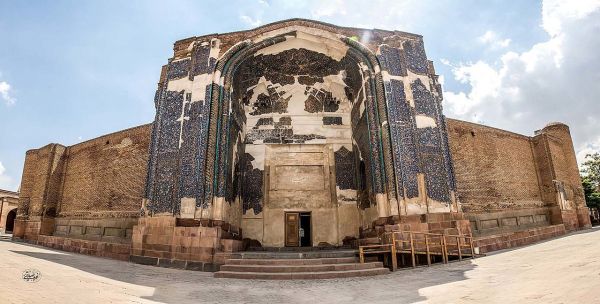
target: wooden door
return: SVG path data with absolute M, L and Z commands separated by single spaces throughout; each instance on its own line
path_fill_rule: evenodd
M 285 213 L 285 247 L 300 247 L 299 230 L 299 213 L 295 213 L 289 212 L 291 213 Z

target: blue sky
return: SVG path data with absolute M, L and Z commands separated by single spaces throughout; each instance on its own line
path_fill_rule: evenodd
M 223 1 L 16 1 L 0 0 L 0 179 L 0 187 L 16 190 L 19 186 L 25 151 L 53 142 L 69 145 L 122 129 L 151 122 L 154 116 L 153 97 L 161 67 L 172 54 L 172 45 L 176 40 L 199 35 L 240 30 L 283 19 L 298 17 L 319 20 L 345 26 L 393 29 L 424 35 L 428 56 L 434 63 L 444 82 L 446 114 L 451 117 L 480 122 L 530 135 L 549 121 L 560 120 L 571 125 L 579 155 L 600 148 L 600 115 L 594 107 L 600 96 L 599 88 L 588 88 L 582 93 L 561 95 L 548 88 L 562 88 L 567 91 L 587 85 L 598 87 L 600 64 L 596 54 L 581 49 L 600 46 L 598 35 L 599 23 L 599 0 L 583 0 L 566 8 L 556 1 L 428 1 L 424 0 L 356 1 L 273 1 L 269 0 Z

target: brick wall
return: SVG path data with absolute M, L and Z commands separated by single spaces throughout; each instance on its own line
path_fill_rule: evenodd
M 28 216 L 29 217 L 40 216 L 44 213 L 44 209 L 52 207 L 56 205 L 58 190 L 57 184 L 61 174 L 62 165 L 62 156 L 66 147 L 58 144 L 49 144 L 39 149 L 27 151 L 26 156 L 21 185 L 21 190 L 19 200 L 19 214 Z
M 59 216 L 64 217 L 119 217 L 137 215 L 140 209 L 145 183 L 150 133 L 150 124 L 138 127 L 100 137 L 68 148 L 68 157 L 63 178 Z
M 449 142 L 454 163 L 458 194 L 464 212 L 487 212 L 510 209 L 535 208 L 544 206 L 540 192 L 536 164 L 529 137 L 489 127 L 456 120 L 448 119 Z
M 567 231 L 588 227 L 587 211 L 571 137 L 568 126 L 560 123 L 553 123 L 538 131 L 531 137 L 468 122 L 447 119 L 449 140 L 456 175 L 457 191 L 462 206 L 462 210 L 470 221 L 474 234 L 480 236 L 498 235 L 531 229 L 535 227 L 563 224 Z
M 33 241 L 49 243 L 54 238 L 38 239 L 38 235 L 52 235 L 114 243 L 130 243 L 131 230 L 139 215 L 145 182 L 151 124 L 137 127 L 110 134 L 68 147 L 57 144 L 50 144 L 42 148 L 28 151 L 26 156 L 19 201 L 19 212 L 15 230 L 15 237 Z

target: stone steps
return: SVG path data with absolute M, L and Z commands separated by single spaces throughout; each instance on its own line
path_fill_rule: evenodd
M 323 264 L 295 265 L 268 265 L 266 268 L 265 265 L 224 265 L 220 267 L 220 271 L 233 272 L 269 273 L 281 273 L 315 272 L 345 271 L 356 270 L 360 270 L 382 268 L 383 264 L 380 262 L 371 262 L 363 264 L 355 263 Z
M 326 251 L 337 251 L 352 250 L 352 246 L 342 246 L 340 247 L 249 247 L 247 251 L 252 252 L 305 252 Z
M 242 272 L 220 271 L 214 274 L 215 278 L 253 279 L 266 280 L 298 280 L 321 279 L 333 279 L 340 278 L 359 277 L 381 275 L 389 273 L 388 268 L 375 268 L 371 269 L 352 270 L 344 271 L 335 271 L 313 272 L 293 272 L 277 273 L 255 272 Z
M 331 251 L 322 251 L 300 252 L 254 252 L 250 251 L 244 252 L 240 252 L 232 254 L 232 258 L 239 259 L 314 259 L 333 258 L 337 258 L 356 257 L 357 253 L 357 250 L 335 250 Z
M 285 252 L 242 252 L 235 254 L 234 258 L 228 260 L 225 265 L 221 266 L 219 271 L 214 274 L 215 278 L 255 279 L 272 280 L 315 279 L 328 279 L 379 275 L 389 273 L 388 269 L 383 267 L 381 262 L 358 263 L 355 250 L 339 250 L 335 251 L 322 251 L 295 253 Z
M 0 234 L 0 241 L 12 241 L 12 234 Z
M 326 258 L 304 259 L 296 258 L 298 259 L 234 259 L 230 259 L 227 261 L 227 265 L 293 265 L 313 265 L 332 264 L 355 263 L 359 260 L 355 257 L 343 257 L 341 258 Z

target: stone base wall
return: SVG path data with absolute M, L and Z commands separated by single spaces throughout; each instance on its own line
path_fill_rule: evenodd
M 217 271 L 219 266 L 225 263 L 229 253 L 242 250 L 242 240 L 230 239 L 231 233 L 219 226 L 208 227 L 202 226 L 182 227 L 177 225 L 177 219 L 169 216 L 140 218 L 137 225 L 133 227 L 132 244 L 130 261 L 142 264 L 174 268 L 179 268 L 192 270 Z
M 548 226 L 552 224 L 559 224 L 563 222 L 560 219 L 556 220 L 552 218 L 552 214 L 550 208 L 533 208 L 529 209 L 522 209 L 482 212 L 469 212 L 464 215 L 468 218 L 471 224 L 474 236 L 488 236 L 527 230 L 532 228 Z
M 429 214 L 425 215 L 425 219 L 428 226 L 429 232 L 434 233 L 456 234 L 467 235 L 471 235 L 472 233 L 470 224 L 468 219 L 466 219 L 463 213 L 456 213 L 437 213 Z
M 522 231 L 506 233 L 495 235 L 482 237 L 474 239 L 474 246 L 479 248 L 479 252 L 483 253 L 516 247 L 532 244 L 544 240 L 560 236 L 566 234 L 565 225 L 560 224 L 550 226 L 534 228 Z
M 13 238 L 17 239 L 20 238 L 22 238 L 21 239 L 25 237 L 25 232 L 27 224 L 27 222 L 26 220 L 16 219 L 14 225 L 13 234 Z
M 47 247 L 54 248 L 60 250 L 95 256 L 109 258 L 126 261 L 128 260 L 130 255 L 131 245 L 129 244 L 113 243 L 98 241 L 78 239 L 73 239 L 64 237 L 39 235 L 36 244 Z
M 572 210 L 563 210 L 561 211 L 560 212 L 561 220 L 565 227 L 566 231 L 574 231 L 578 229 L 579 227 L 579 222 L 576 211 Z
M 450 235 L 472 235 L 470 223 L 465 217 L 463 213 L 447 212 L 449 213 L 436 213 L 416 215 L 402 216 L 385 219 L 380 219 L 374 222 L 373 229 L 363 230 L 361 234 L 361 238 L 366 240 L 359 242 L 363 245 L 370 238 L 382 236 L 385 232 L 401 231 L 425 232 Z
M 581 208 L 577 210 L 577 215 L 580 229 L 587 229 L 592 227 L 592 226 L 589 209 L 587 208 Z
M 565 225 L 565 229 L 570 232 L 571 231 L 575 231 L 577 230 L 591 228 L 591 222 L 588 208 L 579 208 L 575 210 L 562 210 L 556 207 L 551 210 L 552 222 L 553 224 L 557 224 L 561 223 Z
M 76 239 L 81 239 L 104 242 L 111 243 L 131 243 L 132 228 L 137 222 L 137 218 L 103 218 L 97 219 L 75 218 L 56 218 L 55 222 L 53 235 Z
M 31 241 L 37 241 L 39 235 L 51 235 L 53 231 L 54 227 L 54 219 L 50 218 L 49 219 L 39 220 L 25 220 L 19 219 L 15 220 L 15 224 L 13 234 L 13 238 L 21 239 Z

